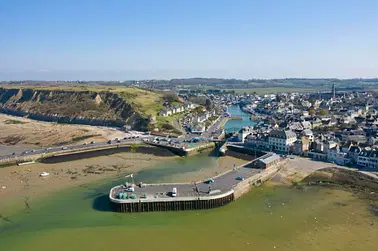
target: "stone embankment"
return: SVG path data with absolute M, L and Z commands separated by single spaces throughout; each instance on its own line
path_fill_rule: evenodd
M 316 183 L 322 182 L 337 183 L 335 184 L 349 185 L 361 187 L 366 187 L 378 191 L 378 177 L 373 175 L 368 174 L 357 170 L 339 167 L 330 167 L 318 170 L 304 179 L 303 182 L 318 182 Z
M 100 151 L 110 149 L 114 149 L 126 147 L 131 145 L 143 143 L 141 142 L 124 142 L 126 143 L 110 144 L 98 146 L 89 146 L 84 148 L 78 149 L 69 149 L 52 152 L 40 153 L 32 154 L 23 156 L 19 156 L 7 158 L 4 158 L 0 159 L 0 166 L 3 166 L 17 164 L 21 163 L 37 161 L 53 157 L 56 157 L 70 155 L 79 155 L 84 153 Z

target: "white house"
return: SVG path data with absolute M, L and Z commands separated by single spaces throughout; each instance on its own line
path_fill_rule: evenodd
M 239 131 L 238 135 L 238 139 L 240 142 L 244 142 L 245 138 L 250 134 L 252 133 L 252 128 L 250 127 L 244 127 Z
M 328 149 L 327 156 L 327 160 L 330 162 L 335 163 L 339 165 L 343 165 L 347 164 L 350 160 L 347 156 L 347 153 L 343 152 L 341 148 L 337 146 L 335 147 Z
M 361 167 L 372 168 L 378 168 L 378 151 L 375 149 L 371 150 L 369 149 L 363 149 L 359 154 L 357 161 L 357 165 Z
M 270 149 L 281 152 L 289 152 L 290 148 L 297 139 L 297 135 L 292 131 L 290 130 L 272 130 L 269 134 L 269 143 Z

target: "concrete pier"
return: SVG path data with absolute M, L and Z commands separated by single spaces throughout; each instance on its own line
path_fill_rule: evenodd
M 250 190 L 254 186 L 259 185 L 263 182 L 271 177 L 279 170 L 279 165 L 273 166 L 266 169 L 261 169 L 253 168 L 253 162 L 260 158 L 256 159 L 210 179 L 210 182 L 204 181 L 193 183 L 176 183 L 154 184 L 146 184 L 142 186 L 134 186 L 135 191 L 129 192 L 123 184 L 112 188 L 109 193 L 109 197 L 113 210 L 119 212 L 143 212 L 160 211 L 210 209 L 226 205 Z M 177 196 L 173 197 L 172 192 L 175 187 L 177 191 Z M 120 194 L 127 195 L 121 198 Z

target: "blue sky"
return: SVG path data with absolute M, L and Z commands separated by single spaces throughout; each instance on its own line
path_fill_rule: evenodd
M 364 77 L 378 77 L 378 0 L 297 0 L 235 0 L 231 1 L 213 0 L 104 0 L 100 1 L 72 0 L 57 1 L 45 0 L 0 0 L 0 80 L 36 79 L 41 80 L 114 80 L 191 77 L 255 78 L 316 77 L 336 77 L 341 78 Z

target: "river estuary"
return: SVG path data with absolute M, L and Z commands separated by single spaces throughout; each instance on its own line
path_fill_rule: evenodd
M 370 207 L 377 206 L 377 202 L 359 198 L 354 194 L 343 189 L 312 186 L 305 186 L 300 189 L 269 182 L 260 187 L 255 188 L 248 194 L 225 207 L 204 211 L 185 211 L 126 214 L 110 212 L 108 200 L 108 192 L 111 187 L 124 181 L 124 179 L 106 179 L 102 181 L 63 190 L 35 200 L 25 209 L 16 208 L 0 220 L 0 250 L 34 251 L 67 250 L 147 250 L 183 251 L 202 250 L 268 250 L 307 251 L 316 250 L 329 251 L 340 250 L 344 251 L 375 250 L 378 245 L 378 218 Z M 211 154 L 206 153 L 188 158 L 173 158 L 149 168 L 143 169 L 135 174 L 135 181 L 155 182 L 193 181 L 198 179 L 200 173 L 219 168 L 220 158 Z M 225 126 L 226 130 L 233 131 L 254 123 L 238 106 L 231 106 L 228 111 L 234 116 L 241 116 L 243 120 L 230 120 Z M 223 159 L 229 166 L 236 159 Z M 0 197 L 0 208 L 6 208 Z
M 31 251 L 58 250 L 106 250 L 127 249 L 158 250 L 269 250 L 374 250 L 378 244 L 378 219 L 369 208 L 372 202 L 358 198 L 352 193 L 337 189 L 314 187 L 302 187 L 302 189 L 273 185 L 269 183 L 255 189 L 247 195 L 224 207 L 206 211 L 183 211 L 128 214 L 116 213 L 109 211 L 107 194 L 110 187 L 124 180 L 107 180 L 64 190 L 33 202 L 28 210 L 17 211 L 0 221 L 0 250 L 27 250 Z M 217 168 L 219 158 L 206 154 L 187 158 L 171 159 L 165 163 L 139 172 L 135 176 L 136 181 L 153 182 L 163 181 L 167 182 L 184 179 L 190 181 L 196 178 L 197 173 L 208 168 Z

